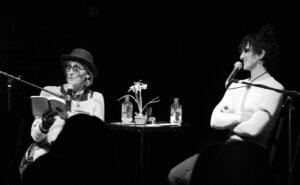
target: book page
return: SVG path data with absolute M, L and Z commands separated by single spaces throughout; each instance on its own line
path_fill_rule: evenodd
M 49 98 L 50 104 L 50 108 L 54 111 L 58 112 L 58 116 L 63 117 L 61 118 L 65 118 L 67 117 L 66 104 L 64 100 L 56 97 L 51 97 Z
M 66 104 L 64 100 L 57 97 L 36 96 L 31 96 L 32 112 L 33 116 L 41 116 L 46 112 L 51 109 L 53 110 L 51 111 L 56 111 L 60 117 L 65 118 L 67 117 Z
M 50 109 L 48 102 L 48 101 L 47 97 L 41 96 L 31 96 L 30 99 L 31 97 L 32 112 L 33 116 L 41 116 L 47 111 Z

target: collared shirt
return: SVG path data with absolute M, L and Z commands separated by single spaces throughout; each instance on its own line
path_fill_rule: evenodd
M 90 90 L 85 90 L 80 98 L 72 96 L 71 107 L 71 111 L 68 111 L 68 117 L 78 114 L 86 114 L 97 117 L 104 121 L 104 99 L 102 94 L 98 92 L 94 92 Z M 56 119 L 52 126 L 50 127 L 49 132 L 45 134 L 40 131 L 40 126 L 42 122 L 41 117 L 36 117 L 32 124 L 31 131 L 31 136 L 35 142 L 40 142 L 46 139 L 48 143 L 54 142 L 62 130 L 65 124 L 65 120 L 57 116 L 54 118 Z M 48 90 L 55 93 L 62 95 L 66 95 L 66 91 L 64 90 L 63 86 L 46 86 L 44 89 Z M 54 95 L 45 91 L 41 91 L 40 95 L 49 97 Z M 41 155 L 47 152 L 41 152 L 41 154 L 36 153 L 33 160 L 34 160 Z

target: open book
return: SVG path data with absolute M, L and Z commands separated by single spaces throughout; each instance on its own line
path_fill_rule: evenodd
M 66 104 L 65 100 L 62 99 L 54 96 L 49 97 L 43 96 L 31 96 L 30 99 L 31 97 L 32 112 L 33 116 L 41 116 L 46 112 L 51 109 L 53 110 L 51 111 L 57 111 L 59 117 L 65 118 L 67 117 Z

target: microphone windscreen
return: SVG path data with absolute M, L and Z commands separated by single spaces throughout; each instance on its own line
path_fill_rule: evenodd
M 73 90 L 73 85 L 71 84 L 66 84 L 66 86 L 65 86 L 67 90 Z
M 65 98 L 67 106 L 66 104 L 66 106 L 68 111 L 72 110 L 71 109 L 71 98 L 73 90 L 73 85 L 71 84 L 66 84 L 66 86 L 65 86 L 67 90 L 67 93 Z
M 239 61 L 237 61 L 236 63 L 235 61 L 234 68 L 241 70 L 240 69 L 242 68 L 243 64 Z

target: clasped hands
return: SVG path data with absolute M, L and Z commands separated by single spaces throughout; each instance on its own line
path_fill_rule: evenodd
M 241 113 L 239 114 L 235 112 L 234 111 L 232 108 L 229 108 L 231 107 L 226 105 L 222 107 L 220 111 L 223 113 L 230 114 L 234 114 L 239 116 L 239 119 L 235 121 L 237 122 L 235 123 L 240 123 L 246 121 L 250 119 L 249 115 L 245 114 L 246 113 Z
M 221 108 L 221 112 L 224 113 L 233 113 L 233 110 L 227 106 L 225 106 Z

